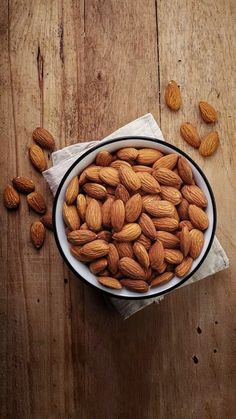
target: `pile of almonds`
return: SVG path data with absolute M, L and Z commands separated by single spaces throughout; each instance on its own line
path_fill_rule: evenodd
M 92 273 L 96 275 L 99 283 L 106 287 L 117 289 L 124 287 L 135 292 L 146 292 L 151 288 L 156 287 L 171 280 L 174 276 L 185 277 L 191 268 L 193 262 L 201 253 L 204 242 L 204 232 L 208 227 L 209 221 L 205 210 L 208 204 L 205 195 L 195 182 L 191 167 L 185 158 L 174 153 L 164 155 L 160 150 L 149 148 L 138 149 L 130 147 L 121 149 L 112 155 L 104 149 L 97 154 L 95 161 L 80 174 L 71 180 L 66 190 L 63 213 L 67 237 L 72 255 L 80 261 L 88 265 Z
M 181 135 L 185 141 L 193 147 L 199 149 L 199 152 L 202 156 L 207 157 L 211 156 L 217 149 L 219 145 L 219 136 L 217 131 L 211 131 L 201 139 L 196 127 L 189 122 L 185 122 L 181 124 L 180 131 Z M 181 107 L 182 101 L 181 95 L 179 87 L 175 81 L 171 80 L 166 87 L 165 94 L 165 100 L 167 105 L 170 109 L 174 111 L 178 111 Z M 201 117 L 206 124 L 213 124 L 217 122 L 218 116 L 216 111 L 213 106 L 208 103 L 204 101 L 199 101 L 199 109 Z
M 5 207 L 10 210 L 19 208 L 20 202 L 20 194 L 26 195 L 27 202 L 30 208 L 35 212 L 42 215 L 40 219 L 35 221 L 31 224 L 30 233 L 31 240 L 36 249 L 40 249 L 44 242 L 46 233 L 45 228 L 52 229 L 52 217 L 51 212 L 46 213 L 47 209 L 43 195 L 39 192 L 35 190 L 35 184 L 28 176 L 17 176 L 12 179 L 12 185 L 8 183 L 3 192 L 3 199 Z M 29 151 L 29 157 L 32 164 L 37 171 L 41 173 L 47 168 L 47 164 L 43 149 L 53 150 L 55 146 L 55 142 L 53 137 L 45 128 L 36 128 L 32 134 L 33 140 L 37 143 L 30 146 Z

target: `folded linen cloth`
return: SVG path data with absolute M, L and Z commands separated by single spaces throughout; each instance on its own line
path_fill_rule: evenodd
M 48 183 L 53 194 L 55 195 L 58 186 L 65 173 L 71 165 L 83 152 L 97 143 L 97 141 L 90 141 L 92 142 L 74 144 L 52 153 L 52 160 L 53 166 L 49 169 L 43 172 L 44 177 Z M 152 114 L 147 114 L 122 127 L 104 139 L 105 140 L 125 136 L 130 136 L 134 135 L 141 136 L 149 136 L 165 141 L 162 133 Z M 181 286 L 185 286 L 204 278 L 217 272 L 227 268 L 229 265 L 228 257 L 220 244 L 217 238 L 215 238 L 211 249 L 207 257 L 202 265 L 196 273 L 186 282 Z M 124 300 L 111 297 L 105 297 L 116 309 L 124 319 L 126 319 L 138 311 L 154 302 L 159 303 L 164 297 L 162 296 L 141 300 Z

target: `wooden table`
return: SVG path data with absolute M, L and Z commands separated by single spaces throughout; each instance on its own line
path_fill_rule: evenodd
M 172 293 L 158 306 L 151 306 L 124 322 L 107 307 L 102 297 L 75 278 L 63 264 L 52 235 L 48 233 L 45 245 L 38 253 L 29 241 L 29 227 L 35 215 L 29 212 L 26 201 L 22 199 L 20 211 L 11 214 L 1 207 L 1 375 L 1 418 L 7 418 L 152 419 L 211 419 L 235 419 L 235 345 L 236 341 L 235 300 L 236 239 L 235 207 L 236 203 L 235 182 L 235 110 L 236 106 L 235 83 L 235 1 L 153 0 L 137 1 L 57 0 L 11 1 L 2 0 L 0 17 L 1 55 L 1 189 L 16 175 L 29 174 L 47 198 L 48 206 L 53 202 L 43 179 L 33 168 L 28 161 L 28 146 L 32 143 L 31 134 L 34 127 L 42 125 L 52 132 L 59 148 L 82 140 L 99 139 L 139 116 L 150 111 L 159 123 L 166 138 L 191 155 L 206 173 L 212 185 L 218 205 L 218 223 L 217 234 L 231 261 L 231 268 L 196 284 Z M 197 102 L 202 99 L 209 101 L 219 110 L 220 118 L 216 128 L 221 137 L 221 147 L 212 158 L 204 160 L 180 138 L 179 128 L 182 121 L 192 121 L 203 135 L 212 128 L 200 121 Z M 164 88 L 169 79 L 176 79 L 182 88 L 183 108 L 174 114 L 165 106 L 163 98 Z

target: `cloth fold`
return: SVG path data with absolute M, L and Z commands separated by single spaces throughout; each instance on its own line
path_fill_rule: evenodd
M 61 180 L 65 173 L 74 161 L 85 151 L 95 145 L 99 141 L 92 141 L 74 144 L 52 153 L 52 158 L 53 166 L 49 169 L 43 172 L 44 177 L 48 183 L 51 190 L 54 196 Z M 204 262 L 196 273 L 186 282 L 181 286 L 186 286 L 192 283 L 205 278 L 208 276 L 227 268 L 229 265 L 229 260 L 224 250 L 216 237 L 215 238 L 210 251 Z M 122 127 L 102 140 L 102 141 L 123 136 L 135 135 L 140 136 L 147 136 L 156 138 L 165 141 L 162 133 L 152 114 L 147 114 L 139 118 Z M 162 296 L 141 300 L 124 300 L 111 297 L 106 297 L 116 309 L 124 319 L 129 317 L 136 312 L 153 303 L 159 303 L 164 297 Z

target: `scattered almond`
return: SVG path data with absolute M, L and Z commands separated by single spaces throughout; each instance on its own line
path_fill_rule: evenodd
M 53 214 L 49 213 L 47 214 L 46 214 L 40 218 L 40 220 L 47 229 L 53 230 L 53 226 L 52 215 Z
M 55 141 L 53 137 L 46 129 L 39 127 L 33 130 L 32 136 L 34 140 L 37 144 L 43 148 L 50 149 L 48 150 L 53 150 L 55 146 Z
M 180 90 L 177 84 L 174 80 L 171 80 L 166 87 L 165 92 L 165 100 L 166 104 L 170 109 L 174 111 L 178 111 L 182 103 Z
M 219 145 L 219 136 L 217 132 L 215 131 L 213 131 L 208 134 L 202 139 L 201 145 L 199 149 L 199 152 L 202 156 L 207 157 L 211 156 L 217 149 Z
M 27 200 L 29 207 L 33 209 L 36 212 L 40 214 L 44 214 L 45 213 L 47 208 L 46 205 L 44 198 L 42 194 L 38 192 L 31 192 L 31 193 L 27 195 Z
M 31 224 L 30 232 L 31 240 L 36 249 L 40 249 L 42 246 L 44 242 L 45 238 L 45 228 L 43 224 L 39 221 L 36 221 Z
M 15 209 L 19 206 L 20 202 L 20 198 L 18 193 L 11 185 L 7 185 L 4 190 L 3 193 L 3 201 L 6 208 L 11 209 Z
M 42 149 L 37 145 L 35 144 L 29 148 L 29 157 L 33 165 L 39 172 L 43 172 L 47 167 L 46 159 Z
M 185 141 L 193 147 L 195 148 L 199 148 L 201 143 L 201 140 L 196 128 L 190 123 L 188 122 L 186 122 L 181 125 L 180 130 L 181 135 Z
M 13 187 L 18 191 L 25 194 L 28 194 L 34 191 L 35 187 L 35 185 L 33 181 L 29 178 L 25 176 L 18 176 L 14 178 L 13 177 L 12 184 L 13 182 Z
M 205 122 L 209 123 L 213 123 L 217 122 L 218 118 L 217 113 L 213 106 L 208 103 L 204 101 L 200 101 L 199 104 L 199 108 L 201 116 Z

